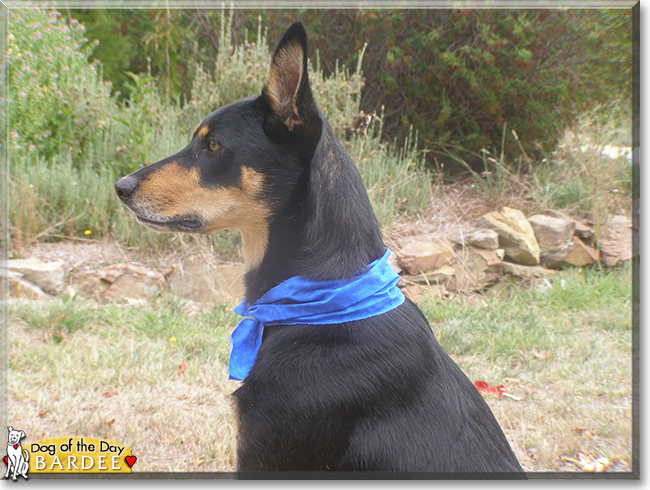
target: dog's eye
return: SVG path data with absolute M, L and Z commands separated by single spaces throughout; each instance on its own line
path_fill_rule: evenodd
M 214 142 L 210 142 L 209 147 L 210 151 L 215 151 L 221 146 L 218 143 Z

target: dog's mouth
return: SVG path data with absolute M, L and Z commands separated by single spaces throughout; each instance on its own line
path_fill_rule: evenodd
M 153 230 L 166 232 L 173 231 L 193 233 L 201 232 L 205 227 L 204 219 L 194 216 L 189 216 L 167 219 L 153 219 L 136 214 L 137 221 L 142 224 Z

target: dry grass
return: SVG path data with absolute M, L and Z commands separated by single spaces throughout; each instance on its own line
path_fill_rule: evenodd
M 85 322 L 73 308 L 65 311 L 72 323 L 78 315 L 80 325 L 63 328 L 40 328 L 29 316 L 39 314 L 40 307 L 46 310 L 52 305 L 17 305 L 23 320 L 11 321 L 8 329 L 10 368 L 8 388 L 8 420 L 27 433 L 30 441 L 59 436 L 91 436 L 109 439 L 129 446 L 138 457 L 137 471 L 234 471 L 235 432 L 229 396 L 238 384 L 228 380 L 226 365 L 227 330 L 215 328 L 214 342 L 219 344 L 212 353 L 199 330 L 185 327 L 181 322 L 192 317 L 184 314 L 179 326 L 146 332 L 146 324 L 131 329 L 125 324 L 132 315 L 138 322 L 153 321 L 152 312 L 109 307 L 109 311 L 97 312 L 100 322 Z M 198 328 L 208 328 L 211 319 L 217 321 L 225 316 L 220 312 L 212 315 L 204 313 Z M 82 308 L 93 308 L 90 303 Z
M 230 395 L 239 383 L 227 380 L 228 337 L 238 318 L 220 305 L 189 314 L 178 299 L 166 296 L 143 308 L 97 304 L 89 301 L 69 300 L 49 302 L 10 301 L 9 350 L 8 422 L 28 433 L 28 442 L 55 436 L 93 436 L 113 440 L 131 447 L 139 459 L 135 471 L 232 471 L 234 467 L 235 430 Z M 562 274 L 545 290 L 515 291 L 499 300 L 477 296 L 458 296 L 450 300 L 430 300 L 421 305 L 438 340 L 473 381 L 480 379 L 494 385 L 505 384 L 514 398 L 485 396 L 525 469 L 529 471 L 589 471 L 599 460 L 604 471 L 631 471 L 631 331 L 628 269 L 613 272 L 575 271 Z
M 499 199 L 487 200 L 480 190 L 468 179 L 461 179 L 452 184 L 432 184 L 429 202 L 427 208 L 414 218 L 403 214 L 390 225 L 382 229 L 386 244 L 392 249 L 399 249 L 416 238 L 425 240 L 436 241 L 449 240 L 462 243 L 464 235 L 475 228 L 476 219 L 488 212 L 499 210 L 504 206 L 526 210 L 535 208 L 535 204 L 525 197 L 518 193 L 512 193 L 503 196 Z

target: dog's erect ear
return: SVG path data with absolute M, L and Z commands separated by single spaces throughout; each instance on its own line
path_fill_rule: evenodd
M 311 108 L 313 102 L 309 86 L 307 70 L 307 35 L 301 23 L 297 22 L 290 26 L 279 43 L 272 60 L 268 82 L 263 91 L 263 96 L 275 114 L 277 118 L 289 131 L 293 131 L 295 127 L 304 124 L 311 114 Z
M 9 426 L 7 427 L 9 432 L 13 431 L 13 427 L 11 426 Z

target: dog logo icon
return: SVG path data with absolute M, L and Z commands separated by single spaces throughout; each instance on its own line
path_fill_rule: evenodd
M 18 476 L 22 476 L 24 479 L 28 479 L 27 473 L 29 470 L 29 453 L 23 449 L 19 441 L 27 435 L 21 430 L 19 431 L 15 430 L 10 426 L 8 426 L 8 433 L 7 454 L 4 459 L 4 460 L 7 465 L 7 469 L 4 478 L 9 478 L 12 472 L 11 478 L 16 481 Z

